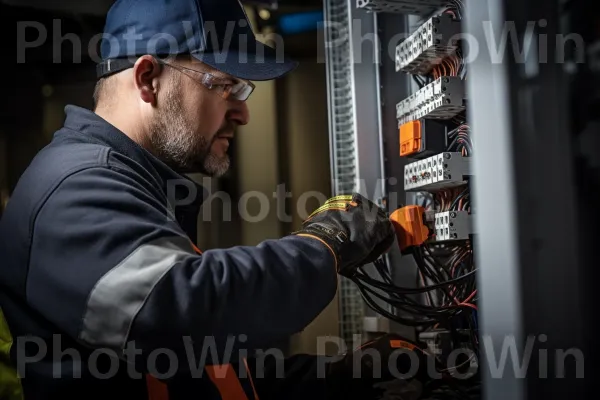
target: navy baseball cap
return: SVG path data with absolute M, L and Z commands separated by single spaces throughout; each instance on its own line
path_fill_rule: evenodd
M 160 57 L 166 57 L 178 55 L 188 55 L 220 71 L 241 79 L 259 81 L 275 79 L 282 76 L 296 68 L 297 62 L 285 55 L 282 48 L 276 49 L 259 42 L 256 38 L 240 0 L 117 0 L 108 12 L 101 47 L 101 61 L 97 67 L 97 74 L 99 78 L 124 70 L 133 66 L 137 57 L 148 54 Z

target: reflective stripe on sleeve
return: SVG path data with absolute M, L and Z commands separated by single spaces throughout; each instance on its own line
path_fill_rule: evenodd
M 142 245 L 115 267 L 105 274 L 96 284 L 89 296 L 83 320 L 83 326 L 79 338 L 92 345 L 112 348 L 120 355 L 125 346 L 130 327 L 136 316 L 143 306 L 150 293 L 161 279 L 174 265 L 188 257 L 197 255 L 194 251 L 190 241 L 183 237 L 162 238 L 154 242 Z

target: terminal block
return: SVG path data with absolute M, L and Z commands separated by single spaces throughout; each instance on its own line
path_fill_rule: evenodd
M 471 215 L 466 211 L 448 211 L 435 214 L 435 241 L 439 242 L 457 240 L 467 240 L 472 233 Z
M 461 22 L 454 19 L 450 14 L 443 14 L 431 18 L 422 25 L 410 36 L 396 47 L 396 55 L 395 59 L 396 67 L 396 72 L 400 71 L 413 74 L 426 75 L 432 70 L 434 66 L 440 63 L 442 59 L 451 55 L 458 49 L 458 41 L 461 30 Z
M 466 184 L 470 175 L 470 159 L 457 152 L 445 152 L 434 156 L 405 165 L 404 172 L 404 187 L 405 191 L 432 191 L 460 186 Z
M 428 15 L 447 4 L 447 0 L 357 0 L 357 8 L 375 12 L 383 12 L 407 14 L 418 15 Z
M 462 112 L 466 109 L 464 83 L 460 77 L 448 76 L 438 78 L 438 79 L 422 88 L 396 105 L 396 114 L 399 126 L 408 122 L 423 118 L 430 119 L 440 119 L 445 120 L 450 119 Z

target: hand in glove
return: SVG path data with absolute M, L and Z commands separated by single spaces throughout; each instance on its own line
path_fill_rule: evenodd
M 352 276 L 358 267 L 368 264 L 376 260 L 390 248 L 395 240 L 395 232 L 392 224 L 384 210 L 358 193 L 351 195 L 337 196 L 328 200 L 308 217 L 303 223 L 302 229 L 293 233 L 297 235 L 310 236 L 318 239 L 328 246 L 335 255 L 338 273 L 345 276 Z

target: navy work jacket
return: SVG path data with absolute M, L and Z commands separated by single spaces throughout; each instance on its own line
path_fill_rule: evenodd
M 334 259 L 329 249 L 316 239 L 292 235 L 250 246 L 201 251 L 194 247 L 199 209 L 206 196 L 205 190 L 184 176 L 177 173 L 92 111 L 67 105 L 65 124 L 31 162 L 15 189 L 0 222 L 0 305 L 13 337 L 10 358 L 18 368 L 26 399 L 179 399 L 260 398 L 260 382 L 230 379 L 232 375 L 244 375 L 255 368 L 239 356 L 278 342 L 303 329 L 333 300 L 338 285 Z M 284 367 L 305 374 L 314 373 L 314 359 Z M 294 398 L 291 392 L 276 397 Z M 307 395 L 296 389 L 297 396 Z M 215 367 L 226 364 L 226 370 Z

